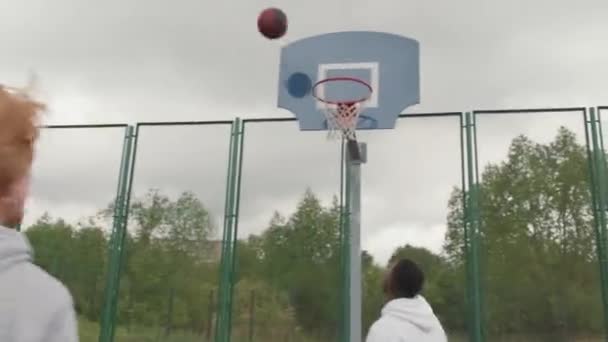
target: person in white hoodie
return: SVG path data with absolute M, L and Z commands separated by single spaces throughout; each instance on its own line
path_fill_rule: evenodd
M 384 283 L 384 291 L 388 301 L 383 308 L 379 319 L 370 327 L 366 342 L 446 342 L 447 338 L 441 324 L 428 303 L 421 294 L 424 282 L 424 275 L 420 268 L 413 262 L 407 259 L 401 259 L 390 268 Z
M 38 113 L 43 109 L 42 105 L 20 94 L 0 86 L 0 342 L 78 342 L 76 321 L 72 298 L 67 289 L 58 281 L 32 263 L 32 252 L 25 235 L 13 229 L 23 220 L 25 199 L 28 189 L 29 177 L 33 159 L 34 147 L 38 134 Z

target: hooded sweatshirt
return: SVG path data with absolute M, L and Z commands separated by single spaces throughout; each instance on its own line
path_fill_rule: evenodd
M 78 342 L 76 320 L 71 297 L 68 291 L 62 284 L 32 263 L 31 250 L 29 243 L 24 235 L 12 229 L 0 227 L 0 342 Z
M 381 318 L 372 325 L 369 331 L 366 342 L 447 342 L 447 338 L 443 329 L 438 319 L 433 312 L 431 307 L 423 297 L 419 295 L 411 299 L 405 298 L 401 298 L 393 300 L 387 303 L 382 310 Z

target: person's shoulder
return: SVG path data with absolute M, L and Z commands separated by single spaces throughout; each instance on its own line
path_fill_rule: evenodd
M 366 342 L 379 342 L 383 341 L 392 342 L 391 338 L 392 336 L 391 332 L 393 332 L 392 323 L 387 317 L 381 317 L 372 324 L 368 331 Z
M 34 264 L 29 263 L 23 265 L 20 274 L 21 285 L 19 291 L 25 296 L 29 297 L 29 301 L 37 301 L 40 309 L 47 311 L 54 311 L 66 309 L 72 307 L 73 303 L 72 297 L 68 289 L 58 280 Z
M 15 336 L 14 341 L 37 341 L 60 342 L 78 342 L 76 315 L 74 310 L 73 301 L 68 289 L 59 281 L 40 268 L 30 263 L 23 262 L 0 274 L 0 299 L 6 299 L 7 305 L 0 308 L 0 316 L 10 317 L 11 327 L 6 329 L 11 336 Z M 0 323 L 7 323 L 0 318 Z

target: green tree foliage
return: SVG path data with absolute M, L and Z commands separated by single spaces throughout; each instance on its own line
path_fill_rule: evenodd
M 207 294 L 214 290 L 217 279 L 217 263 L 212 254 L 215 249 L 209 238 L 216 230 L 209 213 L 198 199 L 191 193 L 183 193 L 175 201 L 155 190 L 151 190 L 143 197 L 134 201 L 131 208 L 127 254 L 123 277 L 124 287 L 120 290 L 125 304 L 121 308 L 121 316 L 127 324 L 133 323 L 164 326 L 168 334 L 174 329 L 189 329 L 202 332 L 208 319 L 210 305 Z
M 233 338 L 238 341 L 247 341 L 250 335 L 257 340 L 279 341 L 284 340 L 289 340 L 290 335 L 292 335 L 297 325 L 293 308 L 290 304 L 286 293 L 279 292 L 262 279 L 243 278 L 238 283 L 235 289 L 235 301 L 238 305 L 234 305 L 232 314 L 234 319 L 233 330 Z
M 383 267 L 376 264 L 372 256 L 364 250 L 362 253 L 362 289 L 363 293 L 362 310 L 363 331 L 366 332 L 374 321 L 378 318 L 381 309 L 385 301 L 385 295 L 383 292 L 383 282 L 386 272 Z
M 34 258 L 35 263 L 63 281 L 67 284 L 74 298 L 78 310 L 80 314 L 91 320 L 99 319 L 101 308 L 106 265 L 106 239 L 101 228 L 90 225 L 82 225 L 78 227 L 74 227 L 59 219 L 54 220 L 46 213 L 34 224 L 27 229 L 27 236 L 35 251 Z
M 597 264 L 593 242 L 592 216 L 585 148 L 577 143 L 573 133 L 562 127 L 553 141 L 548 144 L 537 144 L 522 135 L 513 140 L 506 160 L 498 164 L 488 164 L 482 175 L 481 192 L 481 247 L 482 274 L 487 326 L 490 335 L 504 335 L 522 332 L 567 334 L 579 332 L 596 333 L 600 326 L 601 315 L 597 275 Z M 457 266 L 461 264 L 463 242 L 461 193 L 455 190 L 449 204 L 448 229 L 446 236 L 445 251 L 450 261 Z
M 310 190 L 305 193 L 292 216 L 288 220 L 276 213 L 270 222 L 269 227 L 259 238 L 249 239 L 254 243 L 255 253 L 259 262 L 259 276 L 266 280 L 280 293 L 286 293 L 294 309 L 298 324 L 306 331 L 310 331 L 323 336 L 336 336 L 338 327 L 340 300 L 340 283 L 339 206 L 335 200 L 331 207 L 325 209 Z

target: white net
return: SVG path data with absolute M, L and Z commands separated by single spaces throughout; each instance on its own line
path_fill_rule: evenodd
M 328 131 L 328 138 L 333 139 L 337 139 L 343 137 L 350 140 L 354 140 L 359 116 L 364 106 L 364 102 L 349 103 L 339 103 L 335 104 L 331 103 L 324 103 L 325 108 L 324 113 L 327 121 Z

